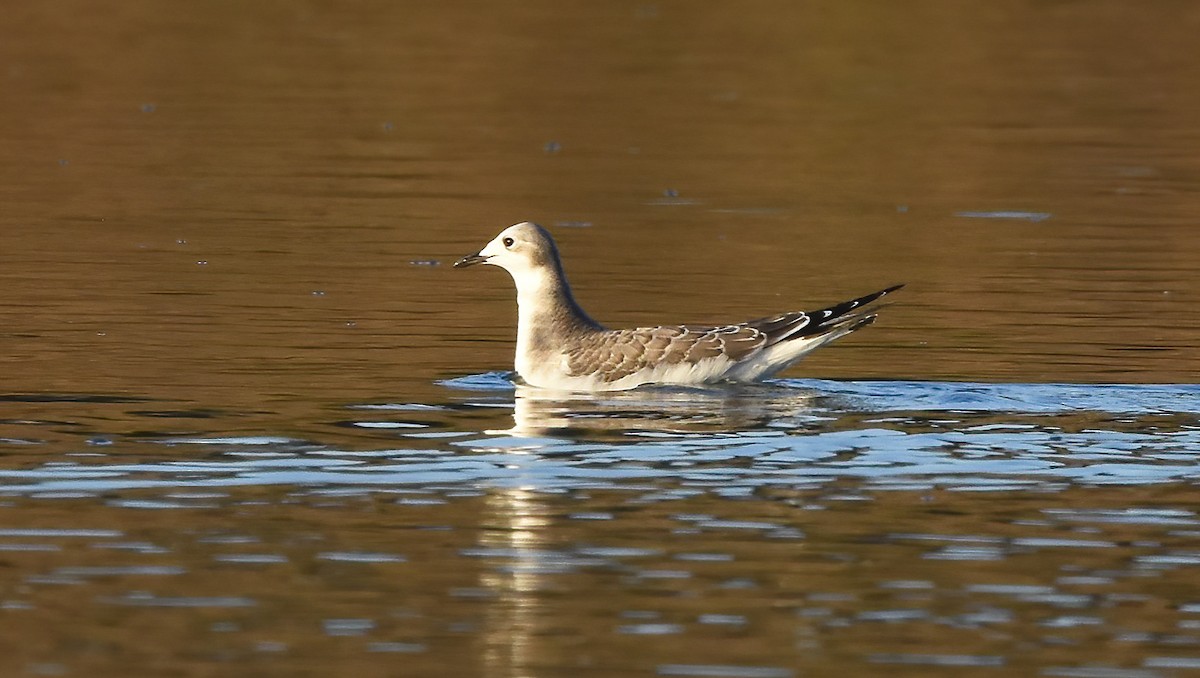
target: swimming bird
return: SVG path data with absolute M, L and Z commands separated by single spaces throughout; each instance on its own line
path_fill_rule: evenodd
M 762 380 L 783 370 L 816 348 L 873 323 L 877 315 L 862 308 L 903 286 L 899 285 L 815 311 L 794 311 L 736 324 L 716 326 L 673 325 L 610 330 L 590 318 L 574 299 L 555 243 L 548 230 L 528 221 L 506 228 L 477 253 L 465 256 L 454 264 L 455 269 L 482 263 L 502 267 L 513 277 L 517 291 L 518 315 L 515 369 L 520 378 L 529 385 L 559 390 L 582 391 L 625 390 L 648 384 L 694 385 Z

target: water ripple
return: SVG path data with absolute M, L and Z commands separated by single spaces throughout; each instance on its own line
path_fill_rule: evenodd
M 162 507 L 185 507 L 178 489 L 289 485 L 319 489 L 366 487 L 529 487 L 553 490 L 603 487 L 666 478 L 736 497 L 766 487 L 820 486 L 851 478 L 870 490 L 942 488 L 970 491 L 1190 482 L 1200 476 L 1200 431 L 1195 413 L 1200 412 L 1200 388 L 1193 385 L 974 384 L 930 382 L 838 382 L 807 380 L 718 389 L 652 389 L 619 394 L 555 394 L 512 385 L 504 374 L 467 378 L 462 404 L 424 410 L 405 405 L 407 412 L 430 418 L 427 424 L 458 434 L 451 438 L 417 438 L 414 449 L 392 445 L 370 451 L 278 436 L 171 437 L 158 441 L 174 450 L 188 446 L 205 450 L 189 458 L 172 457 L 128 463 L 122 451 L 131 445 L 144 452 L 148 442 L 119 442 L 112 453 L 0 470 L 0 493 L 67 497 L 138 488 L 170 489 L 175 495 L 160 499 Z M 476 411 L 510 426 L 479 433 Z M 375 428 L 391 440 L 427 423 L 420 421 L 399 429 Z M 979 557 L 987 554 L 947 552 L 941 557 Z M 203 495 L 207 506 L 224 495 Z M 1092 516 L 1096 519 L 1121 520 L 1129 516 Z

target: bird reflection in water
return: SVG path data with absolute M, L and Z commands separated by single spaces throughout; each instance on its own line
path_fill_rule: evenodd
M 781 420 L 792 422 L 817 419 L 813 408 L 820 397 L 809 391 L 777 387 L 767 384 L 701 388 L 656 388 L 600 394 L 553 391 L 518 384 L 513 397 L 513 428 L 488 433 L 499 434 L 604 440 L 617 440 L 641 434 L 735 433 L 768 429 Z

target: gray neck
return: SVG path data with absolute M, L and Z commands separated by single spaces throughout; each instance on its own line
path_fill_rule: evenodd
M 538 335 L 547 335 L 546 339 L 561 339 L 574 333 L 603 330 L 602 326 L 591 318 L 577 303 L 560 265 L 543 267 L 518 284 L 518 301 L 520 325 Z
M 514 277 L 517 281 L 518 313 L 519 312 L 515 363 L 516 371 L 524 377 L 549 369 L 554 370 L 561 362 L 561 347 L 574 338 L 604 329 L 586 314 L 575 301 L 560 267 L 544 266 L 525 271 Z

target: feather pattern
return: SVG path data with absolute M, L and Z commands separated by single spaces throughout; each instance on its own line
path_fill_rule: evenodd
M 817 311 L 806 312 L 796 311 L 731 325 L 715 327 L 679 325 L 604 331 L 587 333 L 565 346 L 563 351 L 567 375 L 573 377 L 592 377 L 601 382 L 614 382 L 658 366 L 697 365 L 705 361 L 723 359 L 735 364 L 748 360 L 772 346 L 799 338 L 817 336 L 844 327 L 848 323 L 857 324 L 856 329 L 874 321 L 875 315 L 853 315 L 852 311 L 866 305 L 899 288 L 893 287 Z

